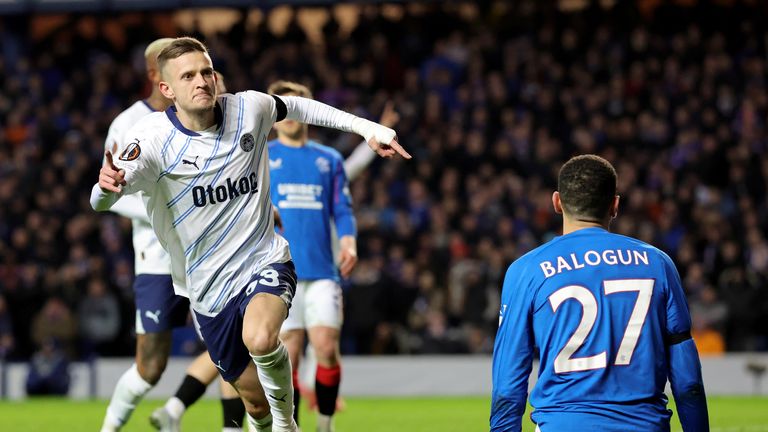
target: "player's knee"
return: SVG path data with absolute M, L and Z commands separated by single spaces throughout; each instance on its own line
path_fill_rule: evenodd
M 137 368 L 140 376 L 148 383 L 154 385 L 159 381 L 167 365 L 167 359 L 161 356 L 146 356 L 137 360 Z
M 252 403 L 248 403 L 246 406 L 246 410 L 251 417 L 255 419 L 260 419 L 264 417 L 270 413 L 270 409 L 268 404 L 257 403 L 257 404 Z
M 328 339 L 330 340 L 324 340 L 319 343 L 316 343 L 313 348 L 318 359 L 322 361 L 329 364 L 334 365 L 338 362 L 338 351 L 334 340 Z
M 264 328 L 256 329 L 249 331 L 243 333 L 243 341 L 251 354 L 258 355 L 265 355 L 274 351 L 278 345 L 278 334 L 275 332 L 271 332 Z

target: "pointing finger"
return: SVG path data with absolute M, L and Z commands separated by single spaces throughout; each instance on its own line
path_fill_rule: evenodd
M 114 165 L 113 158 L 111 151 L 107 150 L 105 153 L 105 155 L 106 161 L 109 167 L 116 171 L 118 170 L 116 166 Z
M 408 159 L 412 159 L 412 157 L 398 142 L 398 141 L 393 139 L 389 144 L 389 146 L 402 156 L 403 158 Z

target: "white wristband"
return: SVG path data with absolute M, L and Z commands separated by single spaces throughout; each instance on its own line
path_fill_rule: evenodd
M 375 138 L 380 144 L 388 144 L 397 136 L 394 130 L 363 118 L 357 117 L 352 122 L 352 130 L 362 136 L 363 136 L 366 141 L 370 141 L 371 138 Z

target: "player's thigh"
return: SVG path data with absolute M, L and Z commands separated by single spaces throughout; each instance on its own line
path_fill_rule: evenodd
M 310 283 L 306 281 L 298 281 L 288 314 L 281 327 L 281 335 L 284 333 L 295 330 L 302 330 L 306 329 L 305 318 L 306 311 L 305 294 L 306 287 Z
M 277 346 L 278 336 L 283 322 L 286 318 L 296 289 L 296 276 L 293 263 L 289 261 L 285 263 L 274 263 L 266 266 L 254 275 L 242 293 L 243 297 L 240 301 L 240 308 L 243 318 L 243 341 L 251 353 L 258 355 L 267 354 Z
M 239 398 L 240 396 L 237 390 L 234 385 L 220 378 L 219 380 L 220 384 L 220 391 L 222 399 L 230 399 Z
M 305 320 L 306 328 L 310 329 L 314 327 L 327 327 L 340 329 L 343 323 L 343 297 L 341 288 L 338 282 L 330 279 L 313 280 L 305 289 L 304 297 L 305 307 Z

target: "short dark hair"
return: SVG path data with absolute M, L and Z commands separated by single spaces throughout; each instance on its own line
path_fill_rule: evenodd
M 280 80 L 271 84 L 267 89 L 268 94 L 280 96 L 287 95 L 295 95 L 311 99 L 313 98 L 311 91 L 307 86 L 295 82 Z
M 572 158 L 561 167 L 558 178 L 558 189 L 563 209 L 569 216 L 581 218 L 593 221 L 601 221 L 608 215 L 617 193 L 617 174 L 613 166 L 604 158 L 594 155 L 581 155 Z
M 164 48 L 160 52 L 157 57 L 158 68 L 161 72 L 168 61 L 179 57 L 184 54 L 191 52 L 199 52 L 208 53 L 207 49 L 203 43 L 196 39 L 191 37 L 179 37 L 174 40 Z

